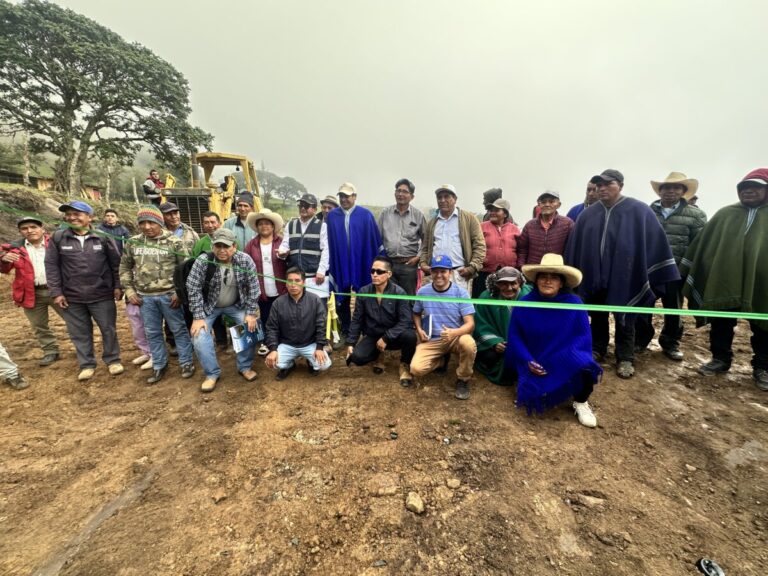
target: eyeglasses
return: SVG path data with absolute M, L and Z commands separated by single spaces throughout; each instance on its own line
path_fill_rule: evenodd
M 382 269 L 373 268 L 369 272 L 373 275 L 384 275 L 388 273 L 390 271 Z

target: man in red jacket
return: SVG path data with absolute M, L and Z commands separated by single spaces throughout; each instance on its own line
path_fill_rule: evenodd
M 58 360 L 60 356 L 57 338 L 49 326 L 49 307 L 61 316 L 61 309 L 55 305 L 48 291 L 44 261 L 49 238 L 45 231 L 41 220 L 34 217 L 25 217 L 16 222 L 23 238 L 0 249 L 0 272 L 9 273 L 14 269 L 15 275 L 12 287 L 12 296 L 16 305 L 22 307 L 44 354 L 38 365 L 47 366 Z

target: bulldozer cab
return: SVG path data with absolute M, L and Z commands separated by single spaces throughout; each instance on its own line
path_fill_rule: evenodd
M 192 184 L 189 188 L 166 187 L 163 191 L 163 200 L 175 203 L 179 208 L 181 219 L 199 233 L 203 233 L 202 226 L 203 213 L 210 211 L 217 213 L 223 222 L 231 216 L 235 197 L 245 192 L 251 193 L 254 199 L 254 211 L 261 211 L 260 192 L 253 163 L 246 156 L 216 152 L 202 152 L 193 155 L 191 159 Z M 213 178 L 213 172 L 220 167 L 228 167 L 228 172 L 224 177 L 224 185 L 219 185 Z

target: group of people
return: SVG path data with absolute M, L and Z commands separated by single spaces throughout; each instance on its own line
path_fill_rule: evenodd
M 169 202 L 144 206 L 135 215 L 140 234 L 131 236 L 109 209 L 97 229 L 92 207 L 79 200 L 62 205 L 65 225 L 48 236 L 40 219 L 29 216 L 17 221 L 21 239 L 0 251 L 0 271 L 15 271 L 13 298 L 26 314 L 43 352 L 40 364 L 48 367 L 60 358 L 57 340 L 48 325 L 49 308 L 63 317 L 76 351 L 82 382 L 94 376 L 93 322 L 102 334 L 102 359 L 113 377 L 124 372 L 116 329 L 117 301 L 124 298 L 138 356 L 132 363 L 151 372 L 146 382 L 154 385 L 166 375 L 170 355 L 177 355 L 182 379 L 195 375 L 195 356 L 204 374 L 201 391 L 213 391 L 222 375 L 217 354 L 228 347 L 228 333 L 245 334 L 248 344 L 236 347 L 237 372 L 248 382 L 258 378 L 252 366 L 257 352 L 282 381 L 303 357 L 311 376 L 331 367 L 331 345 L 344 353 L 347 366 L 373 364 L 374 373 L 384 371 L 379 357 L 384 350 L 400 351 L 399 383 L 406 388 L 431 371 L 446 371 L 451 355 L 457 355 L 455 397 L 467 400 L 475 368 L 495 384 L 517 383 L 517 404 L 538 412 L 571 398 L 580 423 L 597 425 L 587 399 L 601 374 L 609 343 L 609 313 L 568 309 L 567 304 L 585 303 L 614 306 L 616 375 L 632 378 L 635 354 L 644 353 L 654 335 L 651 316 L 632 313 L 632 307 L 651 306 L 660 297 L 665 308 L 681 309 L 685 296 L 691 309 L 768 313 L 768 252 L 765 248 L 768 168 L 753 171 L 737 184 L 738 203 L 720 210 L 710 221 L 690 200 L 697 194 L 698 181 L 675 172 L 651 185 L 660 198 L 650 206 L 622 194 L 624 175 L 611 168 L 589 179 L 584 202 L 560 216 L 560 193 L 548 189 L 538 197 L 535 217 L 519 229 L 499 188 L 484 194 L 486 213 L 480 217 L 459 207 L 456 188 L 444 184 L 435 190 L 437 209 L 427 217 L 413 205 L 415 185 L 406 178 L 395 182 L 395 202 L 377 216 L 358 203 L 356 186 L 346 181 L 336 194 L 319 201 L 309 192 L 298 199 L 299 215 L 285 224 L 280 215 L 267 209 L 254 211 L 254 198 L 246 192 L 237 197 L 235 214 L 224 223 L 214 211 L 204 214 L 202 238 L 180 219 L 179 207 Z M 734 318 L 711 318 L 711 361 L 698 368 L 704 376 L 725 372 L 731 367 Z M 754 376 L 759 389 L 768 390 L 768 321 L 751 321 Z M 658 343 L 672 361 L 683 360 L 681 316 L 667 315 Z M 24 387 L 23 378 L 0 361 L 0 374 L 16 388 Z M 339 317 L 340 333 L 336 338 L 328 321 L 329 309 Z M 509 307 L 511 300 L 539 303 L 532 307 Z M 698 324 L 708 322 L 703 311 Z

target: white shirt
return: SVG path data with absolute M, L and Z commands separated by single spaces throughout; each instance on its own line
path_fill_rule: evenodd
M 274 270 L 272 260 L 272 242 L 265 244 L 260 243 L 263 272 L 263 279 L 266 297 L 274 297 L 278 295 L 277 286 L 274 277 Z
M 40 242 L 39 246 L 35 246 L 27 241 L 25 239 L 25 247 L 27 251 L 34 270 L 34 282 L 35 286 L 43 286 L 47 285 L 44 262 L 45 256 L 45 248 L 43 240 Z
M 463 267 L 465 263 L 461 245 L 459 229 L 459 215 L 458 208 L 455 208 L 452 214 L 448 218 L 444 218 L 438 211 L 434 235 L 433 256 L 441 255 L 450 257 L 454 267 Z

